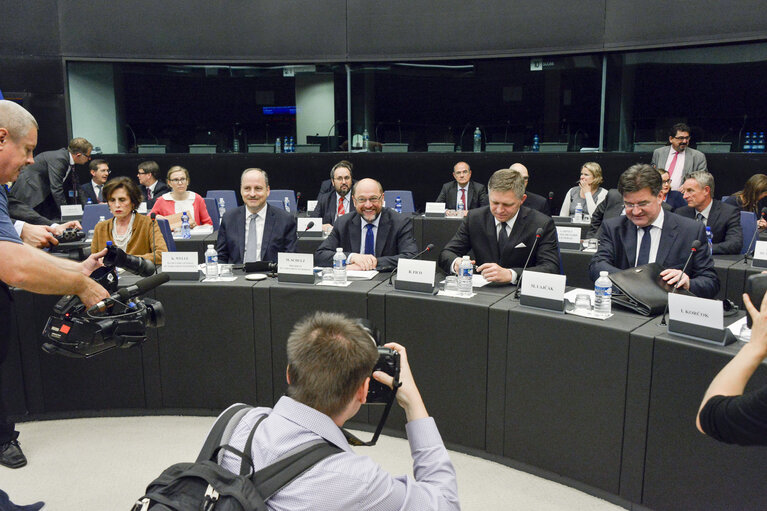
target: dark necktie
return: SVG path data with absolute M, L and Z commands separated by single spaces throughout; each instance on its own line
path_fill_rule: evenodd
M 67 202 L 70 204 L 79 204 L 79 181 L 77 177 L 76 171 L 74 166 L 70 166 L 71 184 L 72 192 Z
M 373 224 L 368 223 L 366 226 L 367 232 L 365 238 L 365 254 L 369 254 L 374 255 L 375 253 L 375 246 L 373 230 Z
M 507 224 L 506 222 L 502 222 L 500 231 L 498 237 L 498 241 L 499 253 L 502 253 L 506 243 L 508 241 Z
M 649 263 L 650 252 L 651 246 L 651 239 L 650 232 L 653 226 L 647 226 L 642 228 L 644 232 L 640 246 L 637 261 L 636 266 L 641 266 Z
M 101 185 L 97 185 L 97 199 L 99 203 L 105 202 L 103 200 L 103 192 L 102 190 L 103 186 Z
M 150 188 L 146 188 L 147 201 L 152 199 L 152 190 Z
M 704 225 L 706 222 L 706 220 L 702 214 L 703 213 L 698 213 L 697 216 L 697 220 L 703 223 Z

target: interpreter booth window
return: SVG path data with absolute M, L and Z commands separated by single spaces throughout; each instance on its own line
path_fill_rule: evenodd
M 602 58 L 596 55 L 531 58 L 354 64 L 351 71 L 353 143 L 363 141 L 366 129 L 371 149 L 385 151 L 473 151 L 477 129 L 481 151 L 579 151 L 582 147 L 598 147 L 599 140 Z
M 754 152 L 750 146 L 764 142 L 764 135 L 767 131 L 767 104 L 764 100 L 764 91 L 767 87 L 767 43 L 751 43 L 692 48 L 634 52 L 611 55 L 608 59 L 608 89 L 607 118 L 607 148 L 613 150 L 646 152 L 668 143 L 668 129 L 676 123 L 683 122 L 691 128 L 690 146 L 706 152 Z
M 286 151 L 286 147 L 296 152 L 313 152 L 326 149 L 328 133 L 338 119 L 346 117 L 346 71 L 343 65 L 215 65 L 136 63 L 99 63 L 69 62 L 68 66 L 73 132 L 86 137 L 92 132 L 104 153 L 129 152 L 150 153 L 233 153 Z

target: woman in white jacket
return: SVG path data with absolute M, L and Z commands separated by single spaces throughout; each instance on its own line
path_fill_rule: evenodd
M 587 162 L 582 166 L 580 176 L 579 184 L 568 191 L 565 198 L 560 211 L 560 216 L 573 216 L 576 210 L 576 206 L 579 202 L 583 207 L 583 214 L 592 215 L 598 204 L 606 198 L 608 191 L 600 186 L 603 181 L 601 166 L 595 162 Z

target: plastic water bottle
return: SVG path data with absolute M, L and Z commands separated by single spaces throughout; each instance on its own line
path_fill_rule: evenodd
M 459 268 L 458 281 L 458 291 L 461 296 L 471 296 L 473 289 L 473 266 L 468 255 L 463 255 Z
M 275 153 L 280 153 L 282 152 L 281 141 L 280 137 L 277 137 L 275 143 Z
M 91 198 L 89 198 L 91 197 L 87 198 L 86 205 L 88 204 L 92 204 L 93 203 Z
M 710 226 L 706 226 L 706 235 L 708 244 L 709 254 L 709 255 L 713 255 L 713 234 Z
M 346 256 L 344 255 L 343 248 L 338 247 L 335 254 L 333 258 L 333 280 L 335 284 L 344 285 L 347 283 L 346 263 Z
M 743 152 L 751 152 L 752 145 L 751 138 L 751 134 L 750 132 L 746 132 L 744 141 L 743 146 Z
M 482 144 L 482 135 L 481 131 L 479 127 L 476 127 L 474 132 L 473 139 L 473 152 L 481 152 Z
M 289 138 L 289 151 L 290 153 L 294 153 L 295 151 L 295 145 L 294 138 L 295 137 L 291 136 Z
M 290 212 L 291 210 L 291 206 L 289 197 L 285 196 L 283 199 L 283 203 L 285 211 Z
M 105 221 L 105 215 L 104 217 L 103 215 L 99 217 L 99 222 L 101 222 Z
M 573 221 L 578 223 L 583 221 L 583 205 L 580 201 L 576 203 L 574 216 Z
M 183 212 L 181 219 L 182 222 L 181 227 L 181 237 L 184 239 L 191 239 L 191 230 L 189 221 L 189 217 L 187 212 Z
M 365 151 L 369 151 L 369 133 L 366 127 L 363 131 L 363 148 Z
M 397 196 L 395 200 L 395 206 L 394 208 L 397 213 L 402 213 L 402 204 L 401 197 L 399 196 Z
M 463 202 L 459 199 L 458 201 L 457 199 L 456 209 L 457 211 L 462 212 L 464 208 L 464 206 Z
M 760 132 L 759 135 L 757 144 L 758 152 L 763 153 L 765 152 L 765 137 L 764 132 Z
M 533 142 L 532 151 L 535 152 L 539 152 L 540 146 L 540 139 L 537 133 L 535 133 L 533 138 Z
M 218 201 L 219 223 L 221 223 L 223 219 L 223 217 L 226 212 L 226 206 L 225 201 L 223 197 L 219 197 Z
M 217 280 L 219 276 L 218 267 L 218 256 L 213 244 L 208 244 L 207 249 L 205 253 L 206 271 L 206 277 L 211 280 Z
M 594 311 L 598 313 L 607 314 L 611 314 L 611 305 L 612 283 L 608 276 L 608 271 L 600 271 L 600 275 L 595 284 L 595 296 Z

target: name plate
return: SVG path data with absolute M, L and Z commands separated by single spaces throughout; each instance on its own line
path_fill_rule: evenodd
M 564 313 L 564 295 L 566 283 L 566 276 L 564 275 L 536 272 L 525 270 L 522 275 L 520 303 L 522 305 Z
M 430 217 L 444 217 L 446 209 L 446 204 L 443 202 L 427 202 L 425 206 L 425 216 Z
M 301 237 L 321 237 L 323 233 L 322 228 L 322 218 L 312 217 L 298 217 L 297 220 L 297 231 Z M 311 228 L 310 227 L 307 231 L 306 227 L 310 222 L 314 222 Z
M 558 241 L 560 248 L 573 249 L 580 249 L 581 243 L 581 227 L 556 226 Z
M 308 213 L 312 213 L 316 210 L 318 202 L 317 200 L 307 200 L 307 211 Z
M 432 261 L 405 259 L 398 259 L 395 289 L 400 290 L 422 292 L 431 294 L 434 293 L 436 273 L 436 261 Z
M 146 202 L 141 202 L 138 207 L 137 210 L 138 213 L 143 214 L 147 214 L 148 211 Z
M 767 241 L 756 241 L 754 251 L 754 256 L 752 260 L 752 267 L 758 267 L 763 268 L 767 267 Z
M 291 253 L 280 252 L 278 255 L 278 282 L 284 282 L 303 283 L 314 284 L 314 273 L 313 269 L 314 258 L 313 254 Z
M 674 293 L 668 293 L 669 317 L 668 332 L 674 334 L 720 345 L 728 345 L 736 340 L 732 332 L 724 328 L 724 310 L 722 301 L 702 298 Z
M 171 280 L 199 280 L 198 252 L 164 252 L 162 259 L 162 271 L 169 274 Z
M 67 218 L 71 218 L 82 217 L 83 213 L 83 209 L 82 205 L 76 204 L 78 205 L 63 205 L 59 208 L 61 208 L 61 215 L 62 219 Z

